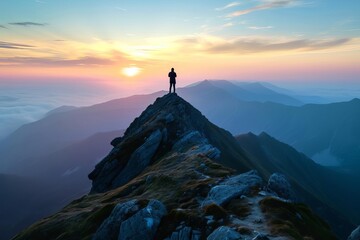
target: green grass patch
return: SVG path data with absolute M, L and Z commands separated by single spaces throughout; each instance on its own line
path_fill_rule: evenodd
M 272 233 L 281 235 L 290 236 L 297 240 L 303 240 L 305 236 L 309 238 L 317 239 L 321 240 L 325 239 L 329 240 L 333 240 L 337 239 L 330 229 L 328 225 L 321 219 L 312 212 L 306 205 L 302 204 L 286 202 L 280 200 L 272 197 L 267 197 L 260 201 L 260 208 L 264 213 L 269 223 L 270 228 Z

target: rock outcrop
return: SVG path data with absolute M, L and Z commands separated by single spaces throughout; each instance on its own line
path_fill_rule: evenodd
M 143 240 L 150 240 L 154 237 L 162 217 L 166 214 L 166 208 L 160 201 L 154 200 L 150 200 L 146 205 L 144 201 L 132 200 L 124 203 L 117 204 L 107 219 L 106 218 L 94 235 L 93 240 L 120 240 L 124 239 Z
M 224 205 L 233 199 L 247 194 L 254 188 L 259 188 L 262 182 L 262 178 L 258 174 L 255 170 L 249 172 L 238 175 L 225 180 L 221 182 L 217 185 L 211 188 L 207 198 L 203 201 L 203 207 L 209 204 L 214 203 L 218 205 Z
M 157 159 L 171 151 L 176 152 L 181 152 L 186 151 L 191 155 L 207 153 L 207 157 L 221 161 L 230 161 L 232 156 L 227 156 L 226 150 L 231 147 L 236 148 L 237 158 L 243 158 L 244 164 L 244 169 L 248 169 L 249 161 L 235 139 L 226 131 L 217 127 L 208 121 L 201 113 L 175 94 L 168 94 L 163 97 L 156 100 L 154 104 L 150 105 L 139 117 L 134 120 L 121 138 L 117 138 L 112 141 L 113 149 L 95 168 L 88 176 L 92 181 L 91 193 L 104 192 L 122 186 L 141 173 L 147 167 L 153 164 Z M 190 147 L 194 147 L 192 151 L 188 151 Z
M 360 226 L 358 226 L 350 235 L 347 240 L 360 240 Z
M 160 202 L 156 200 L 150 200 L 147 206 L 139 211 L 129 218 L 123 222 L 120 227 L 119 238 L 117 239 L 147 240 L 152 240 L 156 233 L 162 217 L 166 214 L 166 207 Z
M 244 239 L 240 234 L 233 229 L 229 227 L 225 226 L 221 226 L 212 232 L 207 238 L 207 240 L 220 240 L 224 239 L 229 240 L 239 240 Z
M 286 175 L 284 175 L 280 173 L 273 173 L 270 177 L 267 184 L 267 190 L 275 194 L 279 197 L 288 200 L 295 200 L 295 194 L 292 189 L 290 184 L 285 176 Z
M 173 232 L 170 237 L 165 239 L 166 240 L 200 240 L 201 238 L 201 232 L 197 230 L 193 230 L 191 227 L 183 226 L 179 226 L 176 231 Z

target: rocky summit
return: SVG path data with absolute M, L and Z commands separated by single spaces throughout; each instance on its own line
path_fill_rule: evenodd
M 209 239 L 213 240 L 228 239 L 274 240 L 291 239 L 337 239 L 323 220 L 318 217 L 305 205 L 294 201 L 296 195 L 286 177 L 280 173 L 275 173 L 268 179 L 260 172 L 262 171 L 231 134 L 209 122 L 201 113 L 176 94 L 168 94 L 158 99 L 133 121 L 123 136 L 112 140 L 113 149 L 95 168 L 88 176 L 92 181 L 92 188 L 90 193 L 74 201 L 59 212 L 34 224 L 13 238 L 16 239 L 95 239 L 141 240 L 150 239 L 189 240 Z M 237 169 L 232 169 L 236 162 Z
M 238 155 L 230 158 L 239 158 L 243 160 L 244 164 L 244 169 L 250 169 L 250 165 L 241 149 L 234 140 L 230 133 L 217 127 L 208 121 L 201 113 L 175 94 L 169 94 L 156 100 L 154 104 L 150 105 L 139 117 L 134 120 L 126 131 L 123 137 L 115 139 L 111 142 L 114 148 L 106 158 L 98 164 L 93 172 L 89 176 L 93 183 L 91 192 L 104 192 L 126 184 L 140 173 L 147 167 L 159 159 L 170 153 L 182 153 L 187 152 L 188 155 L 205 154 L 211 159 L 216 160 L 224 159 L 225 153 L 229 147 L 234 148 Z M 219 141 L 219 139 L 226 140 L 225 144 Z M 226 142 L 230 142 L 229 146 L 225 146 Z M 192 151 L 188 152 L 190 147 Z

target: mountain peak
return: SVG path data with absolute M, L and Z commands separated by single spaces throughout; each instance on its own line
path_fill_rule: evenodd
M 188 119 L 191 113 L 197 117 L 203 117 L 199 111 L 194 108 L 187 102 L 175 93 L 170 93 L 172 94 L 167 94 L 162 97 L 157 98 L 155 102 L 147 107 L 145 111 L 131 123 L 128 129 L 126 130 L 125 135 L 130 134 L 137 131 L 140 131 L 143 126 L 150 122 L 158 122 L 168 123 L 172 122 L 175 117 L 178 119 Z M 154 120 L 154 115 L 156 117 Z
M 166 155 L 173 153 L 185 153 L 191 148 L 190 154 L 206 156 L 213 160 L 223 159 L 225 163 L 234 163 L 234 159 L 244 159 L 243 170 L 248 170 L 247 159 L 236 141 L 230 133 L 218 127 L 211 123 L 196 109 L 190 104 L 176 94 L 168 94 L 162 97 L 157 98 L 155 102 L 147 107 L 140 116 L 133 121 L 125 132 L 124 136 L 114 139 L 111 143 L 115 148 L 96 166 L 94 171 L 89 174 L 89 178 L 93 181 L 92 192 L 104 192 L 126 184 L 154 163 Z M 233 148 L 238 150 L 232 152 L 231 157 L 227 152 L 227 148 Z
M 360 99 L 358 98 L 353 98 L 350 102 L 356 103 L 360 103 Z

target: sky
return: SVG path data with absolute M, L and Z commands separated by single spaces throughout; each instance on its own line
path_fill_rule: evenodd
M 360 0 L 244 0 L 234 1 L 212 0 L 157 0 L 149 1 L 127 0 L 0 0 L 0 83 L 35 79 L 39 82 L 79 79 L 84 83 L 93 82 L 113 88 L 148 91 L 167 88 L 167 73 L 173 66 L 178 76 L 178 84 L 185 85 L 204 79 L 219 79 L 257 81 L 360 82 Z

